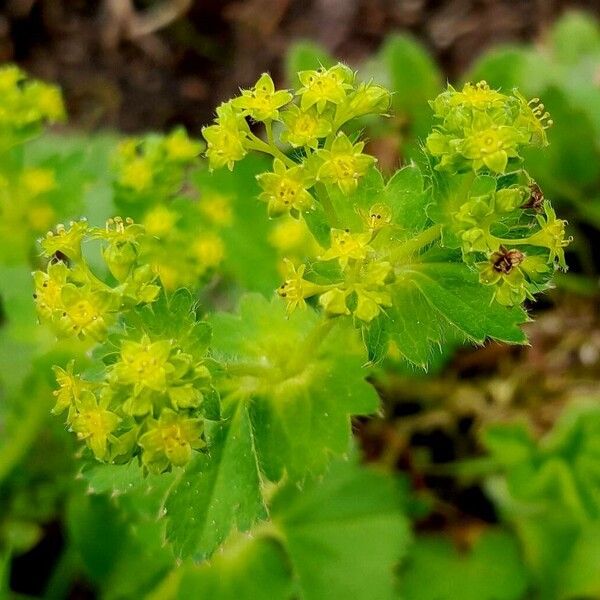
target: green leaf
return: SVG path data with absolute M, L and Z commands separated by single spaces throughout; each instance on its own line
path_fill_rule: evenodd
M 527 588 L 527 574 L 520 557 L 517 543 L 510 535 L 502 531 L 488 531 L 479 538 L 469 553 L 459 553 L 448 540 L 438 536 L 423 536 L 417 539 L 400 575 L 402 599 L 407 600 L 517 600 L 523 598 Z
M 291 478 L 301 478 L 308 472 L 317 472 L 326 467 L 331 453 L 341 454 L 347 451 L 351 433 L 350 415 L 374 414 L 379 408 L 379 400 L 374 388 L 364 380 L 368 373 L 363 367 L 366 359 L 356 332 L 349 323 L 343 320 L 333 321 L 325 319 L 311 309 L 299 310 L 288 316 L 283 302 L 277 299 L 269 302 L 256 294 L 242 298 L 238 315 L 219 313 L 210 318 L 214 333 L 213 350 L 215 357 L 225 362 L 225 372 L 231 375 L 221 384 L 223 396 L 228 388 L 244 392 L 248 406 L 261 468 L 269 479 L 278 480 L 285 469 Z
M 321 482 L 311 481 L 301 491 L 294 485 L 287 486 L 274 499 L 271 512 L 275 527 L 282 532 L 290 562 L 295 573 L 299 597 L 305 600 L 338 600 L 342 598 L 357 600 L 382 600 L 395 598 L 394 568 L 406 550 L 410 537 L 407 520 L 402 513 L 402 497 L 392 479 L 349 463 L 336 462 Z
M 402 230 L 402 238 L 407 238 L 422 230 L 429 220 L 426 213 L 427 196 L 424 190 L 424 181 L 420 169 L 414 165 L 410 165 L 396 172 L 386 185 L 384 198 L 392 210 L 393 223 L 399 226 Z
M 199 566 L 185 565 L 176 597 L 182 600 L 193 598 L 205 598 L 213 600 L 284 600 L 291 597 L 292 582 L 286 557 L 280 545 L 272 539 L 243 537 L 224 547 L 223 552 L 216 555 L 210 563 L 205 563 Z
M 527 320 L 526 313 L 519 307 L 505 307 L 493 301 L 491 288 L 480 284 L 476 272 L 472 271 L 463 263 L 431 262 L 411 266 L 409 277 L 432 307 L 454 327 L 460 331 L 468 338 L 478 343 L 482 343 L 489 338 L 511 343 L 526 343 L 526 337 L 520 326 Z
M 559 571 L 559 598 L 595 598 L 600 597 L 600 520 L 587 526 L 577 540 L 566 563 L 562 565 Z
M 247 530 L 259 518 L 265 515 L 260 488 L 260 481 L 252 431 L 246 407 L 240 403 L 234 407 L 227 423 L 212 425 L 207 424 L 208 454 L 200 453 L 185 470 L 167 498 L 165 505 L 167 522 L 167 538 L 172 543 L 175 554 L 180 557 L 193 556 L 202 558 L 210 556 L 225 539 L 232 529 Z

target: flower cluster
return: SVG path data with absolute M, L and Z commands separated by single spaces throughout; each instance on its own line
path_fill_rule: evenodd
M 203 146 L 200 142 L 191 139 L 183 128 L 179 128 L 167 135 L 149 135 L 139 138 L 128 138 L 119 144 L 114 161 L 116 202 L 119 207 L 126 206 L 131 209 L 139 208 L 143 205 L 153 204 L 174 196 L 181 192 L 186 170 L 195 164 Z
M 524 146 L 533 145 L 542 146 L 547 144 L 545 130 L 553 123 L 538 98 L 528 102 L 516 91 L 508 96 L 490 88 L 485 81 L 474 84 L 467 83 L 460 92 L 450 86 L 431 103 L 439 123 L 428 137 L 426 143 L 428 151 L 438 160 L 436 169 L 459 172 L 471 169 L 477 172 L 484 170 L 494 173 L 504 173 L 522 161 L 519 152 Z
M 61 92 L 58 87 L 41 81 L 29 78 L 20 68 L 14 65 L 8 65 L 0 67 L 0 141 L 4 147 L 8 148 L 17 143 L 21 143 L 38 133 L 44 124 L 64 121 L 66 115 Z
M 73 222 L 67 227 L 60 225 L 44 237 L 40 243 L 44 257 L 49 260 L 46 271 L 34 271 L 36 306 L 40 319 L 50 324 L 59 335 L 87 340 L 103 341 L 109 328 L 115 322 L 118 311 L 126 307 L 152 302 L 157 298 L 160 289 L 150 268 L 139 260 L 139 252 L 145 237 L 144 228 L 130 221 L 116 217 L 108 221 L 105 228 L 90 227 L 86 221 Z M 103 243 L 101 250 L 105 265 L 114 279 L 113 286 L 106 283 L 92 271 L 83 253 L 83 244 L 98 239 Z
M 453 184 L 443 192 L 445 206 L 444 241 L 451 247 L 460 247 L 466 262 L 477 265 L 481 283 L 494 287 L 496 301 L 506 305 L 518 305 L 546 287 L 555 268 L 566 268 L 564 249 L 571 240 L 565 236 L 566 221 L 557 218 L 549 200 L 545 198 L 542 191 L 521 166 L 520 150 L 527 145 L 543 145 L 547 144 L 545 130 L 552 122 L 537 98 L 528 103 L 518 92 L 506 95 L 492 89 L 484 82 L 475 85 L 466 84 L 461 92 L 450 87 L 431 103 L 441 123 L 427 139 L 427 148 L 435 160 L 435 169 L 439 172 L 432 178 L 442 190 L 444 177 L 454 177 Z
M 101 373 L 86 374 L 76 371 L 73 362 L 65 369 L 56 367 L 57 384 L 55 414 L 67 411 L 67 423 L 99 460 L 122 463 L 139 454 L 147 470 L 158 472 L 188 463 L 193 450 L 204 447 L 202 436 L 204 408 L 213 414 L 218 410 L 205 357 L 210 332 L 204 323 L 196 321 L 189 294 L 167 300 L 149 266 L 139 258 L 147 236 L 141 225 L 116 217 L 103 228 L 90 227 L 85 220 L 73 223 L 68 227 L 60 226 L 41 241 L 42 251 L 49 262 L 46 271 L 34 272 L 36 306 L 41 320 L 49 323 L 59 335 L 75 337 L 94 347 L 94 355 L 103 358 L 105 365 Z M 92 272 L 82 245 L 100 241 L 101 254 L 108 272 L 105 278 Z
M 232 216 L 229 200 L 226 196 L 205 196 L 191 184 L 188 176 L 198 164 L 197 158 L 203 146 L 201 142 L 190 139 L 184 129 L 180 128 L 165 136 L 155 134 L 137 138 L 129 138 L 119 144 L 113 166 L 114 174 L 115 201 L 118 207 L 133 215 L 144 226 L 147 233 L 140 251 L 143 260 L 159 278 L 166 290 L 173 291 L 180 287 L 196 286 L 201 278 L 218 267 L 225 255 L 225 246 L 220 234 L 222 229 L 231 225 Z
M 254 87 L 220 106 L 214 124 L 203 129 L 203 134 L 207 142 L 207 156 L 213 169 L 228 165 L 230 169 L 251 150 L 267 153 L 274 157 L 273 171 L 259 176 L 259 182 L 263 190 L 261 197 L 267 204 L 270 217 L 287 213 L 298 214 L 312 210 L 316 205 L 315 193 L 311 190 L 318 184 L 337 186 L 346 194 L 356 189 L 358 182 L 375 160 L 363 152 L 364 142 L 353 142 L 341 128 L 351 120 L 366 114 L 384 114 L 390 105 L 390 93 L 382 87 L 373 83 L 357 83 L 354 73 L 346 66 L 339 64 L 331 68 L 305 71 L 298 74 L 301 87 L 293 94 L 287 90 L 276 90 L 272 80 L 268 74 L 263 74 Z M 250 129 L 248 121 L 264 123 L 267 141 L 260 139 Z M 294 151 L 291 157 L 282 152 L 283 145 Z M 279 133 L 279 141 L 274 138 L 274 122 Z

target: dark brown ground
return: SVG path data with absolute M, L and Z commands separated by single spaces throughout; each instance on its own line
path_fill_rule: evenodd
M 131 1 L 138 13 L 127 12 L 130 0 L 6 0 L 0 3 L 0 61 L 15 60 L 35 74 L 63 85 L 74 125 L 88 127 L 112 126 L 128 132 L 165 128 L 181 122 L 195 131 L 211 118 L 213 107 L 241 86 L 251 83 L 265 69 L 281 77 L 282 58 L 292 40 L 308 37 L 317 40 L 339 57 L 355 65 L 376 49 L 388 31 L 411 31 L 433 52 L 450 79 L 458 74 L 486 48 L 501 42 L 537 39 L 560 14 L 570 8 L 584 8 L 600 16 L 599 0 L 173 0 Z M 161 17 L 176 9 L 186 12 L 161 27 Z

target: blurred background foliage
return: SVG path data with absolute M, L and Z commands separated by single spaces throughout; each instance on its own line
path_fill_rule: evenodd
M 212 583 L 192 569 L 172 580 L 173 556 L 160 544 L 162 525 L 157 516 L 169 477 L 158 478 L 139 495 L 126 493 L 134 480 L 80 471 L 72 438 L 49 413 L 52 403 L 51 363 L 74 350 L 54 344 L 49 333 L 36 326 L 29 273 L 39 262 L 35 240 L 56 222 L 84 215 L 97 226 L 117 210 L 152 225 L 172 216 L 174 227 L 157 235 L 169 249 L 155 266 L 165 285 L 180 286 L 190 271 L 176 265 L 200 264 L 192 276 L 204 283 L 202 303 L 230 309 L 243 289 L 271 295 L 280 278 L 280 255 L 315 255 L 310 237 L 295 220 L 266 221 L 253 175 L 264 168 L 260 161 L 244 160 L 234 177 L 225 171 L 210 175 L 201 163 L 189 170 L 183 191 L 165 191 L 153 205 L 124 198 L 115 157 L 121 134 L 167 133 L 183 124 L 195 139 L 218 103 L 268 70 L 282 86 L 299 70 L 343 59 L 358 70 L 360 78 L 386 84 L 394 93 L 392 118 L 364 120 L 370 148 L 387 172 L 421 158 L 420 143 L 432 124 L 428 103 L 446 84 L 479 79 L 541 98 L 554 119 L 549 148 L 527 157 L 540 189 L 569 221 L 574 241 L 567 255 L 570 268 L 553 291 L 530 308 L 535 321 L 526 326 L 531 346 L 513 348 L 493 343 L 472 350 L 450 341 L 428 373 L 418 372 L 391 357 L 371 375 L 383 400 L 385 416 L 354 424 L 366 460 L 403 479 L 414 536 L 400 569 L 398 597 L 409 599 L 567 599 L 600 598 L 600 325 L 597 290 L 600 267 L 600 9 L 597 2 L 466 0 L 362 0 L 102 1 L 6 0 L 0 10 L 0 61 L 15 61 L 35 76 L 59 84 L 64 90 L 69 123 L 24 145 L 22 155 L 0 169 L 12 181 L 32 170 L 53 172 L 55 180 L 49 188 L 19 199 L 27 211 L 10 212 L 0 200 L 0 589 L 6 597 L 107 598 L 229 597 L 217 577 L 247 577 L 254 565 L 220 560 Z M 188 252 L 198 230 L 214 243 Z M 281 560 L 269 548 L 260 548 L 275 571 Z

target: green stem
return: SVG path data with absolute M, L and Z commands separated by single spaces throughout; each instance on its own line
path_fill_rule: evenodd
M 402 262 L 410 258 L 416 253 L 425 247 L 438 239 L 441 235 L 441 225 L 436 223 L 413 238 L 408 240 L 393 250 L 390 254 L 390 262 L 395 263 Z
M 293 167 L 297 166 L 296 163 L 282 152 L 274 145 L 265 142 L 252 133 L 248 134 L 250 142 L 247 144 L 247 148 L 268 154 L 281 160 L 289 167 Z
M 324 184 L 318 182 L 315 186 L 317 197 L 323 208 L 330 226 L 334 228 L 339 228 L 339 220 L 335 209 Z

